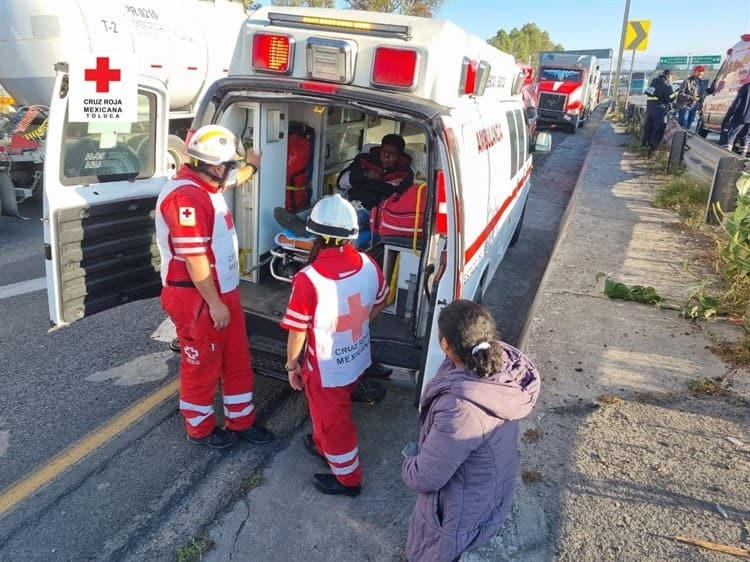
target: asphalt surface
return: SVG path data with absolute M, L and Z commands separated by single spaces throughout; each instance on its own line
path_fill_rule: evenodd
M 255 385 L 261 421 L 278 433 L 279 441 L 265 448 L 241 446 L 220 454 L 187 444 L 173 393 L 155 404 L 108 439 L 94 446 L 91 440 L 125 413 L 176 382 L 177 360 L 168 350 L 169 331 L 160 332 L 164 316 L 156 299 L 136 302 L 96 315 L 64 329 L 49 331 L 46 293 L 43 289 L 44 266 L 39 203 L 30 200 L 19 207 L 29 221 L 0 217 L 0 369 L 4 387 L 0 397 L 0 508 L 0 560 L 172 560 L 179 549 L 212 524 L 256 483 L 259 472 L 284 464 L 284 454 L 294 449 L 307 415 L 303 397 L 277 381 L 259 377 Z M 497 315 L 506 340 L 517 341 L 556 237 L 557 228 L 593 130 L 585 127 L 576 136 L 553 131 L 553 153 L 535 155 L 534 183 L 519 243 L 507 256 L 487 294 L 486 303 Z M 404 435 L 415 428 L 416 413 L 411 404 L 414 392 L 411 374 L 399 373 L 389 385 L 390 397 L 378 407 L 363 411 L 363 432 L 381 436 L 381 420 L 389 420 L 392 441 L 381 450 L 362 451 L 373 477 L 381 467 L 390 479 Z M 400 548 L 405 521 L 395 521 L 383 548 Z M 302 470 L 293 481 L 308 494 L 310 473 Z M 272 497 L 266 515 L 276 513 L 279 504 Z M 401 500 L 400 485 L 390 486 Z M 21 483 L 27 486 L 20 492 L 12 487 Z M 387 501 L 382 502 L 383 513 L 389 513 Z M 301 466 L 293 458 L 289 467 Z M 46 473 L 33 472 L 44 466 Z

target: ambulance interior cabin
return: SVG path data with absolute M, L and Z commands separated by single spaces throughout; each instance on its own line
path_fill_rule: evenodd
M 338 177 L 357 155 L 379 145 L 383 136 L 390 133 L 400 134 L 406 142 L 405 151 L 411 158 L 417 201 L 398 218 L 402 229 L 395 235 L 378 236 L 379 232 L 360 232 L 359 248 L 371 254 L 381 266 L 390 289 L 387 308 L 371 325 L 373 357 L 386 363 L 416 370 L 421 360 L 420 339 L 426 331 L 429 301 L 422 288 L 426 263 L 435 262 L 436 249 L 425 245 L 422 230 L 430 231 L 428 216 L 434 207 L 433 186 L 429 185 L 427 137 L 421 125 L 402 116 L 344 105 L 265 101 L 253 102 L 240 99 L 225 105 L 215 121 L 236 133 L 246 147 L 260 148 L 263 152 L 260 170 L 250 181 L 227 192 L 238 235 L 242 302 L 248 317 L 248 330 L 256 371 L 278 376 L 283 370 L 287 333 L 278 326 L 288 304 L 293 274 L 307 264 L 311 237 L 295 237 L 274 219 L 274 208 L 283 207 L 305 220 L 314 205 L 322 196 L 334 193 L 347 194 L 336 185 Z

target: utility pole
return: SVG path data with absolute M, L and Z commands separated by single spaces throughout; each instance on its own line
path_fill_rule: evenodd
M 627 30 L 627 26 L 629 15 L 630 0 L 626 0 L 620 40 L 620 45 L 617 62 L 616 72 L 614 80 L 614 106 L 616 109 L 619 87 L 619 81 L 622 65 L 623 54 L 625 38 Z

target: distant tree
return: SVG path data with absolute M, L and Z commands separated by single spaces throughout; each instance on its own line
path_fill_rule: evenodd
M 518 62 L 531 65 L 536 68 L 539 63 L 539 53 L 543 51 L 550 51 L 565 50 L 562 45 L 553 43 L 546 31 L 542 31 L 536 24 L 527 23 L 519 29 L 514 28 L 508 33 L 502 28 L 487 42 L 495 47 L 514 56 Z
M 271 4 L 275 6 L 304 7 L 330 8 L 334 8 L 334 0 L 271 0 Z
M 348 7 L 352 9 L 392 13 L 397 13 L 407 15 L 427 17 L 433 17 L 438 12 L 445 2 L 445 0 L 345 0 Z

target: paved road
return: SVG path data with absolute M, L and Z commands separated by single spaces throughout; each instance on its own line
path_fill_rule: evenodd
M 0 219 L 0 363 L 3 390 L 0 396 L 0 560 L 115 560 L 148 547 L 165 560 L 229 503 L 233 494 L 247 486 L 256 470 L 283 442 L 263 448 L 241 447 L 224 454 L 196 448 L 186 443 L 174 396 L 177 362 L 158 332 L 164 317 L 156 299 L 136 302 L 94 316 L 65 329 L 48 332 L 47 298 L 41 280 L 44 274 L 40 205 L 29 201 L 19 209 L 32 220 Z M 496 314 L 506 339 L 516 341 L 556 237 L 556 232 L 595 124 L 590 124 L 575 136 L 553 131 L 553 153 L 537 156 L 534 182 L 520 241 L 507 257 L 488 292 L 486 303 Z M 265 421 L 284 439 L 305 419 L 305 403 L 279 382 L 260 377 L 256 392 Z

